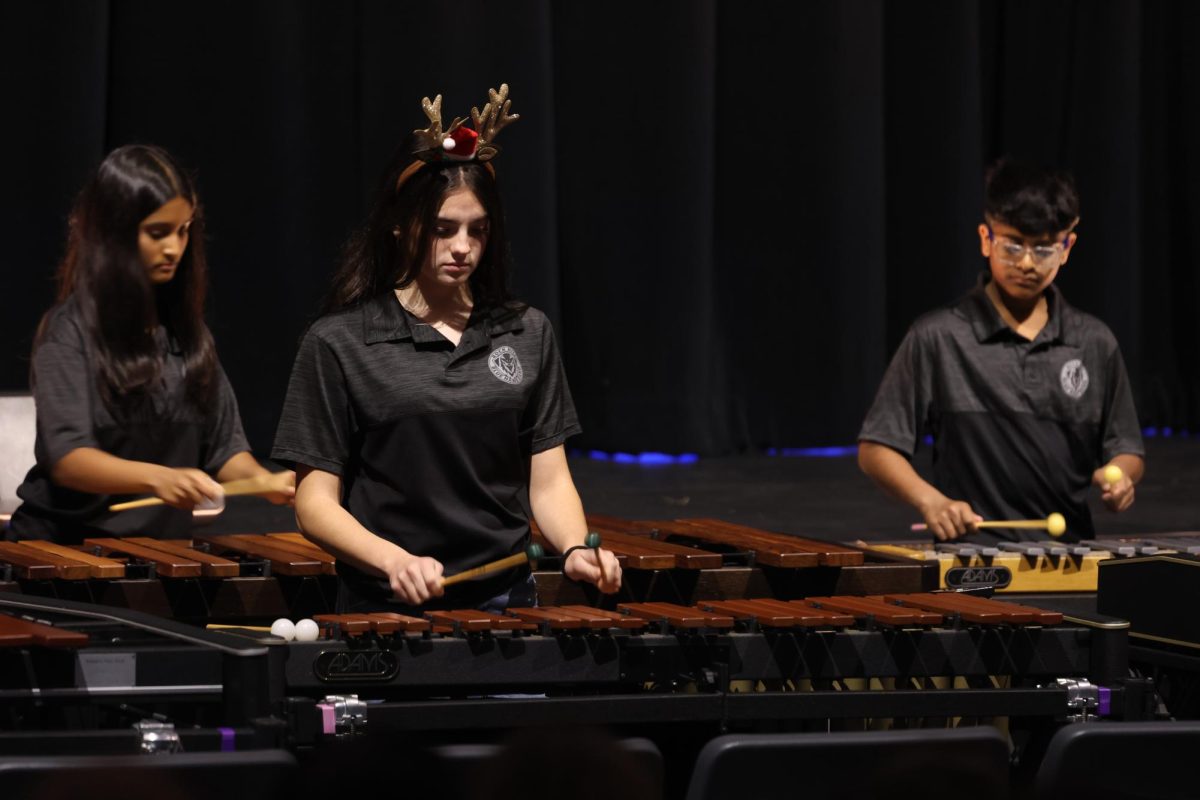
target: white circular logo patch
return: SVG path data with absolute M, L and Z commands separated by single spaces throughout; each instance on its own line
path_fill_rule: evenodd
M 508 384 L 514 385 L 522 383 L 523 377 L 523 371 L 515 350 L 510 346 L 505 345 L 498 348 L 489 355 L 488 365 L 493 375 L 498 379 Z
M 1080 359 L 1072 359 L 1064 364 L 1060 373 L 1060 383 L 1063 390 L 1068 396 L 1077 399 L 1083 395 L 1089 385 L 1089 376 L 1087 371 Z

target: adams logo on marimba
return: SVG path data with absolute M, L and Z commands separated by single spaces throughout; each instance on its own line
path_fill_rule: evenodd
M 989 587 L 1000 589 L 1008 587 L 1012 579 L 1012 573 L 1008 567 L 1000 566 L 990 566 L 986 567 L 956 567 L 948 569 L 945 575 L 945 583 L 947 588 L 970 588 Z
M 386 682 L 394 678 L 399 670 L 399 663 L 393 652 L 386 650 L 362 650 L 360 651 L 324 651 L 317 656 L 313 667 L 316 677 L 323 682 L 372 681 Z

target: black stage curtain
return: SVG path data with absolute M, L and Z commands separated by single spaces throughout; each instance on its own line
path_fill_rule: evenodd
M 15 0 L 0 7 L 0 96 L 4 105 L 3 243 L 0 389 L 25 389 L 32 331 L 49 302 L 71 196 L 107 149 L 128 142 L 160 143 L 196 169 L 209 218 L 213 330 L 255 450 L 268 450 L 298 338 L 315 310 L 342 241 L 363 213 L 378 174 L 404 132 L 425 124 L 418 99 L 441 91 L 450 115 L 483 103 L 486 88 L 507 80 L 522 121 L 505 132 L 498 167 L 511 225 L 519 294 L 555 319 L 585 432 L 575 445 L 610 450 L 721 453 L 747 448 L 851 443 L 889 357 L 914 317 L 967 291 L 983 265 L 976 240 L 983 166 L 1003 152 L 1063 165 L 1076 173 L 1084 200 L 1079 245 L 1059 281 L 1070 302 L 1107 320 L 1123 345 L 1144 424 L 1200 430 L 1199 284 L 1193 239 L 1200 226 L 1200 51 L 1187 44 L 1200 22 L 1200 5 L 1188 2 L 1085 1 L 941 2 L 705 0 L 587 2 L 301 2 L 286 0 L 187 3 L 158 0 Z

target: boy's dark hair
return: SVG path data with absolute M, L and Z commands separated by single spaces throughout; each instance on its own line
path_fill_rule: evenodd
M 1027 236 L 1034 237 L 1052 235 L 1072 228 L 1079 219 L 1079 198 L 1073 177 L 1065 171 L 1048 168 L 1005 157 L 999 160 L 988 169 L 985 176 L 984 213 L 987 218 L 1010 225 Z

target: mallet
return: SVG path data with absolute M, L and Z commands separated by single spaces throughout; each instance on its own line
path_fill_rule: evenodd
M 276 485 L 276 475 L 286 474 L 282 472 L 230 481 L 220 484 L 226 497 L 234 496 L 267 494 L 279 491 L 280 487 Z M 165 501 L 157 497 L 151 497 L 142 499 L 120 503 L 109 506 L 109 512 L 116 512 L 165 504 Z
M 1053 537 L 1060 537 L 1067 529 L 1065 517 L 1060 513 L 1055 512 L 1050 514 L 1046 519 L 1030 520 L 1010 520 L 982 521 L 974 524 L 975 528 L 1045 529 Z M 928 530 L 928 525 L 924 523 L 916 523 L 911 526 L 911 531 L 923 531 Z
M 443 579 L 442 585 L 447 586 L 466 581 L 477 579 L 490 574 L 512 568 L 528 562 L 535 565 L 537 560 L 545 556 L 544 551 L 540 545 L 535 543 L 529 545 L 523 552 L 476 567 L 458 573 Z

